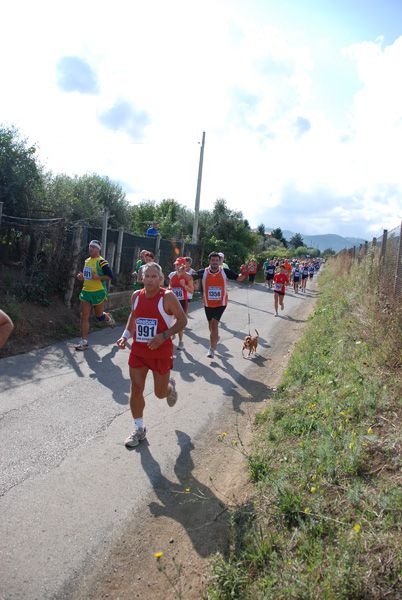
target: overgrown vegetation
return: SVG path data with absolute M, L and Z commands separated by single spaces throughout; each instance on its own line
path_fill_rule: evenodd
M 152 221 L 158 221 L 160 234 L 164 238 L 184 239 L 191 243 L 195 213 L 169 197 L 161 201 L 145 200 L 137 205 L 131 205 L 126 198 L 126 194 L 119 183 L 94 173 L 72 176 L 47 172 L 39 162 L 35 145 L 30 145 L 17 128 L 0 125 L 0 194 L 3 204 L 4 220 L 13 225 L 0 233 L 0 248 L 2 255 L 10 244 L 15 244 L 17 238 L 21 237 L 25 219 L 62 219 L 65 224 L 73 225 L 84 223 L 92 227 L 102 227 L 104 210 L 108 209 L 108 227 L 116 229 L 121 227 L 129 233 L 144 236 Z M 300 234 L 296 234 L 293 239 L 294 248 L 289 248 L 281 228 L 274 229 L 271 236 L 265 235 L 264 225 L 259 226 L 257 232 L 253 232 L 242 212 L 230 209 L 224 198 L 217 198 L 212 211 L 201 210 L 199 217 L 199 239 L 205 246 L 204 259 L 211 250 L 224 251 L 229 265 L 237 271 L 242 263 L 254 255 L 264 257 L 258 264 L 260 270 L 266 257 L 278 256 L 284 258 L 308 253 L 312 256 L 319 255 L 319 250 L 305 248 Z
M 238 507 L 232 518 L 231 542 L 223 555 L 215 556 L 207 596 L 210 600 L 243 599 L 398 599 L 402 597 L 402 482 L 401 403 L 402 313 L 397 306 L 384 305 L 386 290 L 379 290 L 378 264 L 368 256 L 360 265 L 346 256 L 332 260 L 321 277 L 320 298 L 307 332 L 298 345 L 275 397 L 257 417 L 258 439 L 251 453 L 247 453 L 234 432 L 232 442 L 234 450 L 241 450 L 247 457 L 250 475 L 255 482 L 254 507 Z M 230 443 L 230 434 L 223 438 L 223 443 Z

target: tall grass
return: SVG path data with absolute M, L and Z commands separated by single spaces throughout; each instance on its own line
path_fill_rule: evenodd
M 252 515 L 249 507 L 237 507 L 228 548 L 214 558 L 206 597 L 211 600 L 238 599 L 400 599 L 402 595 L 402 482 L 401 406 L 402 316 L 399 308 L 389 303 L 385 290 L 378 285 L 378 264 L 369 257 L 359 264 L 345 257 L 331 260 L 320 279 L 320 298 L 309 326 L 292 357 L 276 395 L 256 418 L 260 433 L 251 452 L 247 453 L 250 475 L 256 484 Z M 236 441 L 235 448 L 245 451 Z M 229 433 L 224 442 L 231 442 Z

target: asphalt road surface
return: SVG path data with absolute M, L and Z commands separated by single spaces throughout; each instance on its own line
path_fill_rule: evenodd
M 188 328 L 185 333 L 185 352 L 175 351 L 174 375 L 180 397 L 174 409 L 153 395 L 152 376 L 147 376 L 145 422 L 147 429 L 147 451 L 127 450 L 123 442 L 133 427 L 129 404 L 128 351 L 119 350 L 115 343 L 125 325 L 90 334 L 91 349 L 78 353 L 74 348 L 75 340 L 56 344 L 40 350 L 0 360 L 1 460 L 0 491 L 0 599 L 5 600 L 42 600 L 68 598 L 70 582 L 75 581 L 102 548 L 106 548 L 113 538 L 124 530 L 125 522 L 144 507 L 156 481 L 171 469 L 185 449 L 203 441 L 211 421 L 222 411 L 235 411 L 241 413 L 248 400 L 250 383 L 246 376 L 251 362 L 241 356 L 242 341 L 249 331 L 259 330 L 259 356 L 263 357 L 275 338 L 295 321 L 302 305 L 311 304 L 316 295 L 316 282 L 306 294 L 286 293 L 284 311 L 274 318 L 273 295 L 260 284 L 253 289 L 234 283 L 230 284 L 229 305 L 223 316 L 220 331 L 221 339 L 214 359 L 207 358 L 209 343 L 207 323 L 201 301 L 190 303 Z M 265 391 L 261 385 L 257 391 L 262 397 Z

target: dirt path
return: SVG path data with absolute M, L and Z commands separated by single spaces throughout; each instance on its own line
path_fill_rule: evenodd
M 147 502 L 148 507 L 139 514 L 135 514 L 127 524 L 124 534 L 96 557 L 90 557 L 89 562 L 96 564 L 86 574 L 70 584 L 58 600 L 129 600 L 133 598 L 167 600 L 181 597 L 187 600 L 195 600 L 203 597 L 208 575 L 208 562 L 217 551 L 224 553 L 229 525 L 228 506 L 253 500 L 253 487 L 248 480 L 246 460 L 240 452 L 233 449 L 233 443 L 239 436 L 246 447 L 251 445 L 255 431 L 253 425 L 255 415 L 263 410 L 270 398 L 256 397 L 241 412 L 227 411 L 215 418 L 204 439 L 176 463 L 176 467 L 166 474 L 156 476 L 154 490 Z M 248 380 L 255 382 L 256 396 L 263 382 L 272 392 L 276 389 L 295 346 L 307 324 L 307 318 L 314 308 L 315 297 L 310 300 L 299 305 L 297 317 L 282 322 L 271 346 L 261 351 L 258 359 L 249 360 L 250 365 L 246 373 Z M 181 584 L 182 596 L 178 595 L 163 573 L 159 572 L 155 553 L 163 552 L 161 564 L 178 590 Z M 182 477 L 190 471 L 191 477 L 187 484 Z M 315 291 L 318 283 L 314 282 L 310 290 Z M 183 484 L 189 491 L 183 495 Z

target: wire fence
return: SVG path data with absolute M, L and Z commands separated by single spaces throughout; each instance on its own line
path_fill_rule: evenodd
M 161 265 L 165 278 L 170 272 L 175 270 L 174 262 L 178 256 L 191 256 L 195 269 L 202 266 L 203 244 L 193 244 L 180 237 L 168 239 L 154 238 L 134 235 L 121 229 L 94 228 L 84 224 L 70 223 L 62 218 L 44 217 L 35 218 L 31 215 L 25 218 L 16 218 L 0 212 L 0 291 L 12 294 L 15 290 L 23 299 L 45 302 L 47 297 L 56 294 L 64 297 L 65 303 L 69 306 L 73 297 L 78 297 L 78 292 L 82 285 L 76 278 L 77 272 L 82 270 L 85 260 L 88 256 L 88 244 L 93 239 L 104 241 L 101 254 L 109 263 L 115 276 L 109 287 L 110 292 L 131 290 L 133 283 L 132 274 L 142 249 L 155 253 L 155 260 Z
M 384 230 L 380 237 L 374 237 L 371 242 L 366 242 L 358 247 L 355 246 L 347 250 L 343 250 L 336 256 L 347 256 L 354 260 L 362 261 L 365 257 L 369 256 L 372 260 L 376 259 L 379 263 L 379 275 L 383 289 L 386 289 L 390 299 L 398 301 L 402 298 L 402 224 L 391 230 Z

